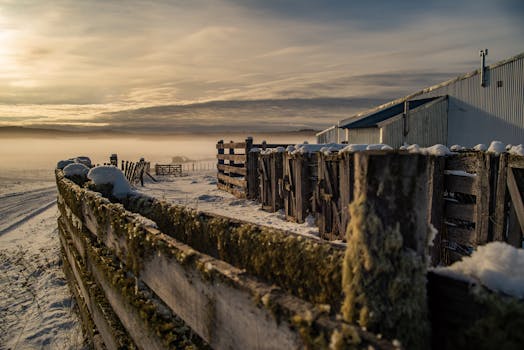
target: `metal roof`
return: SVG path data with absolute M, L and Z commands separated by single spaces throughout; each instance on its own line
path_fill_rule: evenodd
M 340 128 L 348 128 L 353 129 L 360 128 L 377 127 L 379 123 L 380 123 L 388 119 L 403 113 L 404 111 L 404 101 L 391 106 L 367 115 L 361 116 L 348 123 L 344 125 L 340 126 Z M 418 107 L 434 100 L 439 97 L 432 97 L 416 100 L 408 101 L 408 109 L 410 110 Z

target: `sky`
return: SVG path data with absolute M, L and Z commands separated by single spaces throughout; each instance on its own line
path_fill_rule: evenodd
M 488 64 L 516 55 L 524 51 L 524 2 L 517 0 L 414 1 L 276 0 L 159 0 L 155 1 L 65 0 L 0 0 L 0 126 L 13 125 L 54 128 L 140 130 L 149 132 L 236 129 L 290 130 L 304 128 L 322 129 L 354 113 L 479 68 L 479 49 L 489 48 Z

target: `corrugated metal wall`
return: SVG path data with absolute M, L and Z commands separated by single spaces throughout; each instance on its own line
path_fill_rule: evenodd
M 403 145 L 404 139 L 403 133 L 404 129 L 404 123 L 402 118 L 400 114 L 400 117 L 391 118 L 387 124 L 383 125 L 380 129 L 381 134 L 380 143 L 383 143 L 389 145 L 394 148 L 397 148 Z
M 377 127 L 373 127 L 369 128 L 365 128 L 349 129 L 349 138 L 348 142 L 351 144 L 376 144 L 380 143 L 380 129 Z
M 340 143 L 345 140 L 345 130 L 343 129 L 338 128 L 337 126 L 334 126 L 330 128 L 316 134 L 316 141 L 318 144 L 335 143 Z
M 426 147 L 439 143 L 446 144 L 447 134 L 447 98 L 443 97 L 410 111 L 407 118 L 407 135 L 404 137 L 404 121 L 401 115 L 390 119 L 380 124 L 381 134 L 381 142 L 396 148 L 400 147 L 405 142 L 409 144 L 416 144 Z
M 487 86 L 483 87 L 480 84 L 480 75 L 478 71 L 421 91 L 390 103 L 397 103 L 407 99 L 416 99 L 448 95 L 448 110 L 447 145 L 459 144 L 470 147 L 480 143 L 487 144 L 493 140 L 499 140 L 505 143 L 519 144 L 524 142 L 524 53 L 508 60 L 490 66 L 487 72 Z M 399 142 L 390 139 L 387 143 L 392 145 Z M 383 138 L 388 136 L 383 129 Z
M 480 143 L 488 144 L 493 140 L 499 140 L 505 143 L 519 144 L 524 142 L 524 56 L 513 61 L 494 66 L 487 73 L 488 83 L 486 87 L 480 86 L 480 74 L 475 74 L 469 77 L 420 95 L 422 97 L 449 95 L 448 116 L 448 145 L 459 144 L 465 146 L 473 146 Z

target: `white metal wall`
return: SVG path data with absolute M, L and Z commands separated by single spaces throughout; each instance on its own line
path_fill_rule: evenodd
M 449 95 L 448 114 L 448 145 L 458 144 L 466 146 L 473 146 L 480 143 L 488 144 L 493 140 L 499 140 L 505 143 L 519 144 L 524 142 L 524 55 L 521 57 L 509 62 L 496 65 L 487 72 L 487 86 L 483 87 L 480 84 L 480 76 L 478 72 L 464 79 L 459 80 L 449 85 L 437 88 L 420 96 L 423 97 Z
M 466 146 L 473 146 L 479 143 L 488 143 L 493 140 L 499 140 L 505 143 L 519 144 L 524 142 L 524 53 L 507 60 L 494 64 L 487 69 L 487 84 L 484 88 L 480 84 L 480 70 L 476 71 L 385 104 L 381 108 L 407 100 L 448 95 L 447 145 L 460 144 Z M 334 142 L 333 139 L 325 142 Z
M 349 133 L 348 138 L 348 142 L 351 144 L 376 144 L 380 143 L 380 129 L 377 127 L 369 127 L 371 128 L 366 128 L 348 129 Z

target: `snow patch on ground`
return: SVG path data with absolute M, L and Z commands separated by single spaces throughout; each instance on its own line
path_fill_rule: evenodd
M 271 213 L 262 210 L 260 204 L 246 199 L 238 199 L 231 194 L 218 189 L 216 185 L 216 181 L 209 181 L 215 178 L 215 172 L 207 171 L 185 177 L 158 177 L 159 183 L 150 182 L 146 182 L 144 187 L 139 187 L 138 191 L 150 196 L 166 200 L 171 203 L 188 206 L 197 210 L 213 214 L 225 216 L 235 219 L 241 220 L 264 226 L 267 226 L 308 236 L 318 238 L 319 234 L 318 229 L 314 225 L 314 216 L 309 216 L 304 224 L 298 224 L 286 221 L 283 211 Z
M 479 246 L 475 252 L 469 257 L 465 257 L 460 261 L 453 264 L 451 266 L 435 268 L 433 271 L 439 274 L 473 283 L 479 283 L 492 290 L 502 292 L 520 298 L 524 298 L 524 250 L 516 248 L 502 242 L 492 242 L 483 246 Z

